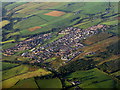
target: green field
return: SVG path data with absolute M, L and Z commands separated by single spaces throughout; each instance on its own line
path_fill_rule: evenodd
M 101 71 L 96 68 L 94 69 L 93 69 L 86 71 L 77 71 L 65 77 L 68 79 L 72 81 L 74 81 L 78 80 L 82 83 L 78 85 L 82 88 L 111 88 L 118 87 L 118 86 L 115 80 L 105 73 Z
M 120 23 L 118 20 L 119 19 L 118 6 L 118 2 L 60 2 L 3 2 L 2 12 L 3 16 L 3 21 L 0 22 L 2 29 L 2 43 L 1 41 L 3 51 L 10 48 L 23 41 L 34 37 L 35 36 L 40 35 L 47 36 L 44 34 L 51 34 L 50 39 L 42 38 L 42 43 L 34 45 L 30 44 L 31 50 L 26 50 L 17 52 L 13 55 L 7 56 L 4 52 L 2 58 L 3 64 L 1 61 L 2 69 L 0 69 L 0 74 L 4 75 L 0 80 L 0 84 L 3 83 L 3 88 L 40 88 L 38 89 L 45 88 L 61 88 L 65 87 L 66 88 L 70 87 L 75 88 L 72 82 L 77 81 L 81 82 L 77 86 L 84 89 L 89 88 L 117 88 L 120 84 L 118 84 L 120 76 L 120 72 L 117 66 L 119 62 L 119 58 L 116 58 L 119 52 L 113 49 L 114 46 L 109 48 L 110 50 L 106 49 L 112 44 L 118 42 L 118 38 L 117 35 L 120 35 L 117 24 Z M 53 56 L 46 60 L 42 60 L 42 55 L 37 56 L 36 51 L 39 54 L 35 49 L 38 47 L 51 43 L 64 36 L 66 34 L 59 34 L 60 31 L 68 27 L 75 27 L 83 29 L 86 29 L 93 26 L 97 25 L 102 24 L 110 26 L 110 29 L 108 29 L 104 32 L 90 36 L 83 40 L 77 43 L 81 43 L 86 46 L 79 49 L 83 52 L 72 60 L 74 62 L 67 63 L 63 60 L 61 60 L 61 56 Z M 59 11 L 64 12 L 64 15 L 59 16 L 55 12 L 53 16 L 45 15 L 45 14 L 53 11 Z M 44 79 L 40 79 L 43 77 L 49 76 L 49 74 L 53 74 L 54 78 Z M 30 52 L 30 58 L 21 56 L 22 53 L 28 53 Z M 38 29 L 32 31 L 30 29 L 38 26 Z M 96 53 L 92 55 L 86 54 L 90 52 Z M 39 59 L 42 61 L 39 63 L 34 62 L 38 60 Z M 22 46 L 27 48 L 27 44 Z M 44 49 L 47 51 L 47 49 L 52 47 L 48 47 Z M 60 76 L 57 76 L 56 74 L 60 73 Z M 72 57 L 72 55 L 68 55 L 68 57 Z M 71 40 L 69 38 L 68 42 Z M 42 52 L 46 55 L 48 54 Z M 37 58 L 35 60 L 34 56 Z M 19 46 L 17 47 L 21 49 L 20 47 Z M 32 59 L 33 63 L 31 63 Z M 54 54 L 56 53 L 55 50 Z M 37 42 L 37 40 L 34 41 Z M 59 53 L 65 53 L 64 52 Z
M 15 9 L 15 12 L 12 17 L 12 18 L 19 17 L 23 18 L 24 17 L 30 17 L 24 20 L 20 21 L 19 21 L 13 25 L 14 30 L 15 29 L 19 29 L 19 31 L 15 32 L 11 32 L 6 35 L 6 38 L 10 40 L 9 36 L 10 37 L 12 37 L 12 41 L 15 35 L 20 35 L 20 39 L 21 38 L 22 38 L 21 36 L 32 35 L 44 32 L 49 31 L 53 28 L 58 27 L 66 27 L 72 25 L 73 25 L 82 19 L 88 17 L 90 17 L 89 14 L 95 14 L 96 16 L 99 15 L 101 15 L 96 13 L 102 12 L 100 13 L 103 14 L 105 13 L 105 9 L 109 6 L 109 3 L 107 2 L 97 2 L 93 4 L 94 3 L 90 3 L 84 2 L 86 3 L 81 3 L 61 2 L 49 3 L 51 2 L 41 3 L 27 3 L 23 2 L 15 3 L 17 2 L 10 4 L 9 3 L 6 7 L 5 5 L 5 9 L 9 11 L 9 10 L 13 9 L 13 12 Z M 86 28 L 97 24 L 101 22 L 102 20 L 99 18 L 96 19 L 91 22 L 90 20 L 89 20 L 85 22 L 81 23 L 77 25 L 76 26 L 80 28 Z M 66 14 L 62 16 L 57 17 L 45 15 L 43 14 L 56 10 L 66 12 Z M 43 28 L 30 32 L 28 29 L 35 26 L 40 26 Z M 117 10 L 117 4 L 115 3 L 111 3 L 112 6 L 114 6 L 112 10 L 111 8 L 110 14 L 111 13 L 113 9 L 115 13 Z M 80 11 L 81 9 L 81 12 L 75 15 L 74 14 L 75 12 Z M 79 19 L 75 20 L 73 20 L 77 17 L 81 17 Z M 105 23 L 110 24 L 107 22 L 102 22 Z M 12 12 L 8 12 L 7 14 L 11 13 Z M 95 9 L 93 8 L 98 7 Z M 113 23 L 115 22 L 110 22 Z M 70 4 L 72 5 L 69 5 Z M 16 13 L 18 14 L 15 14 Z M 72 20 L 74 21 L 71 21 Z
M 13 77 L 17 75 L 22 74 L 28 72 L 28 68 L 30 67 L 21 65 L 16 67 L 15 67 L 8 70 L 4 70 L 2 73 L 3 77 L 2 76 L 3 80 L 6 79 Z M 12 72 L 12 73 L 11 74 L 11 72 Z
M 20 80 L 17 84 L 12 87 L 13 88 L 38 88 L 38 87 L 35 82 L 34 79 L 35 78 L 29 78 L 31 79 Z
M 62 88 L 62 86 L 61 82 L 59 78 L 55 78 L 51 79 L 38 79 L 40 80 L 37 79 L 36 81 L 40 88 Z
M 5 73 L 6 77 L 4 75 L 3 79 L 4 78 L 12 76 L 14 77 L 12 77 L 3 81 L 2 80 L 2 84 L 3 88 L 10 88 L 16 84 L 19 80 L 22 80 L 34 77 L 47 75 L 50 74 L 51 74 L 51 72 L 43 69 L 41 68 L 34 71 L 29 71 L 28 73 L 25 69 L 21 70 L 22 69 L 23 68 L 19 68 L 20 70 L 17 71 L 10 71 L 14 73 L 10 73 L 9 69 L 6 73 L 7 73 L 11 74 L 7 76 Z M 22 72 L 26 72 L 25 74 Z M 15 76 L 12 75 L 17 75 Z M 14 68 L 13 67 L 13 69 L 14 69 Z M 19 73 L 19 74 L 18 75 L 18 73 Z
M 0 62 L 1 63 L 2 63 L 2 70 L 6 70 L 17 66 L 20 64 L 14 64 L 3 62 Z

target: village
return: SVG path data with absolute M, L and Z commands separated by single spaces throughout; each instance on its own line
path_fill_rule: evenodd
M 66 61 L 66 62 L 71 60 L 81 53 L 85 51 L 79 51 L 78 49 L 85 47 L 85 46 L 82 42 L 81 44 L 81 40 L 86 39 L 86 38 L 96 34 L 100 32 L 102 32 L 106 30 L 106 28 L 109 28 L 109 26 L 103 25 L 97 25 L 86 29 L 81 29 L 74 27 L 68 27 L 64 30 L 61 31 L 57 34 L 61 35 L 59 34 L 64 34 L 64 36 L 59 38 L 51 43 L 49 43 L 43 46 L 35 47 L 38 45 L 42 44 L 44 39 L 49 39 L 53 36 L 49 33 L 50 34 L 45 34 L 34 37 L 26 40 L 22 42 L 21 42 L 14 47 L 11 48 L 3 51 L 5 55 L 10 56 L 8 55 L 13 55 L 14 53 L 19 51 L 30 50 L 30 51 L 25 52 L 20 55 L 23 57 L 33 58 L 31 59 L 38 61 L 36 62 L 41 62 L 46 60 L 55 56 L 57 56 L 61 57 L 61 59 Z

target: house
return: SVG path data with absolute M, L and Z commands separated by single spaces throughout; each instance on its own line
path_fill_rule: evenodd
M 74 85 L 78 85 L 82 83 L 79 81 L 72 81 L 71 84 Z
M 69 59 L 65 56 L 62 56 L 61 59 L 63 60 L 67 60 Z

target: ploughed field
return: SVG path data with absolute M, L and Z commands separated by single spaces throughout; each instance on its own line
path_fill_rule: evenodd
M 7 2 L 3 2 L 3 13 L 2 22 L 0 22 L 2 29 L 3 38 L 2 39 L 2 46 L 3 50 L 2 55 L 2 60 L 0 64 L 2 64 L 2 68 L 0 72 L 3 76 L 0 80 L 0 84 L 2 83 L 3 88 L 40 88 L 38 89 L 45 88 L 61 88 L 65 89 L 82 88 L 82 89 L 89 88 L 120 88 L 120 70 L 119 66 L 120 58 L 120 53 L 118 49 L 120 45 L 120 41 L 118 28 L 119 22 L 118 3 L 113 2 L 97 2 L 93 4 L 93 2 L 83 2 L 79 3 L 71 2 L 13 2 L 11 3 Z

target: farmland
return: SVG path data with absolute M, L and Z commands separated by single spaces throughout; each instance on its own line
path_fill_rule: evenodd
M 48 88 L 73 89 L 102 88 L 119 88 L 120 82 L 120 69 L 119 65 L 120 59 L 120 53 L 119 49 L 120 43 L 120 34 L 118 30 L 119 23 L 118 3 L 116 2 L 55 2 L 3 2 L 2 13 L 3 13 L 2 20 L 4 20 L 0 22 L 2 30 L 2 63 L 2 68 L 0 72 L 3 76 L 0 80 L 0 85 L 2 82 L 3 89 L 6 88 L 14 89 L 19 88 L 23 89 L 33 88 L 44 89 Z
M 69 80 L 68 81 L 72 82 L 73 81 L 80 81 L 81 84 L 77 86 L 84 88 L 109 88 L 113 87 L 113 86 L 115 82 L 116 81 L 112 80 L 113 79 L 106 74 L 95 68 L 96 69 L 92 69 L 87 71 L 77 71 L 65 77 Z M 117 84 L 116 85 L 117 87 Z
M 27 79 L 28 78 L 36 77 L 36 76 L 43 76 L 44 75 L 50 74 L 51 72 L 47 72 L 46 70 L 40 69 L 31 72 L 26 72 L 27 73 L 20 74 L 13 77 L 12 77 L 3 81 L 3 88 L 9 88 L 13 86 L 20 80 Z M 22 73 L 23 71 L 17 71 L 19 72 Z M 13 75 L 13 74 L 10 74 Z M 24 71 L 25 71 L 25 70 Z
M 31 79 L 27 79 L 19 81 L 17 84 L 12 87 L 13 88 L 38 88 L 34 80 L 34 78 L 29 78 Z
M 40 79 L 36 80 L 36 81 L 38 84 L 40 88 L 62 88 L 62 86 L 61 81 L 57 78 L 53 78 L 55 79 L 45 79 L 41 80 L 43 79 L 38 80 Z
M 32 31 L 42 28 L 38 26 L 34 27 L 27 29 L 30 31 Z
M 1 22 L 0 23 L 1 26 L 0 27 L 1 28 L 10 23 L 9 21 L 5 20 Z
M 12 68 L 16 66 L 18 66 L 18 64 L 14 64 L 2 62 L 2 70 L 6 70 Z
M 57 11 L 54 11 L 50 12 L 43 15 L 55 16 L 61 16 L 65 14 L 64 12 Z

